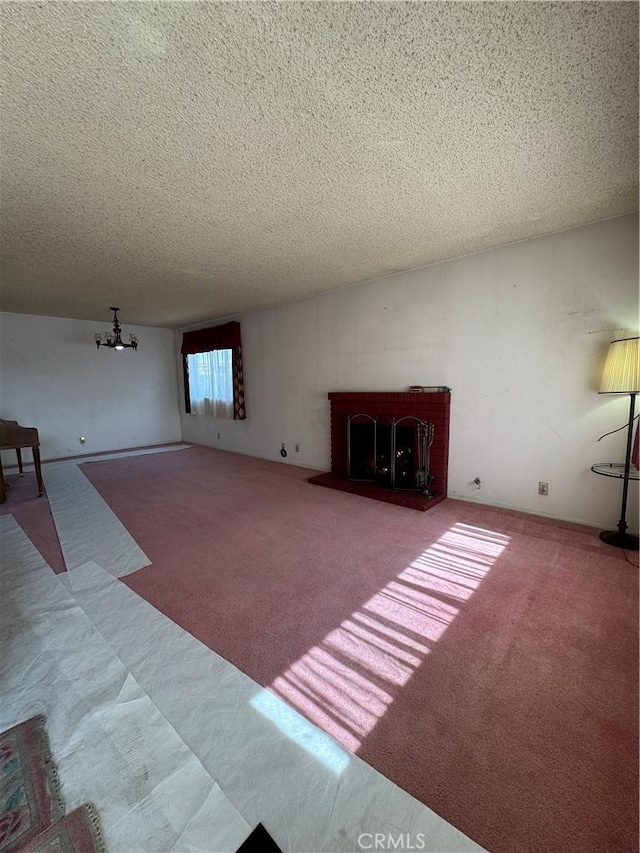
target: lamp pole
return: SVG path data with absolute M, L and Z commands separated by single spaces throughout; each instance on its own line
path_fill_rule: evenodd
M 621 513 L 617 531 L 604 531 L 600 533 L 600 539 L 608 544 L 637 551 L 639 547 L 639 541 L 637 536 L 626 533 L 627 527 L 626 516 L 632 447 L 633 427 L 636 393 L 630 393 L 630 404 L 625 465 L 623 479 L 623 485 Z
M 633 431 L 636 395 L 640 392 L 640 337 L 612 341 L 610 345 L 603 372 L 600 393 L 629 393 L 630 400 L 625 461 L 624 466 L 621 514 L 616 531 L 604 531 L 600 533 L 600 539 L 607 544 L 630 550 L 639 550 L 639 537 L 627 532 L 626 516 L 633 438 Z

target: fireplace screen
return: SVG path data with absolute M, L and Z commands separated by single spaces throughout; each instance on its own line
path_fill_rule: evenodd
M 434 436 L 434 424 L 412 416 L 406 416 L 399 419 L 378 418 L 362 413 L 347 418 L 347 439 L 348 475 L 350 480 L 360 482 L 375 482 L 389 488 L 415 491 L 428 496 L 433 477 L 430 472 L 430 451 Z

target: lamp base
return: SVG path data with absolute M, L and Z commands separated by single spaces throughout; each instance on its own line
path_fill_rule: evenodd
M 639 551 L 639 538 L 632 534 L 626 533 L 622 533 L 618 531 L 604 531 L 599 534 L 600 539 L 607 544 L 617 547 L 635 551 Z

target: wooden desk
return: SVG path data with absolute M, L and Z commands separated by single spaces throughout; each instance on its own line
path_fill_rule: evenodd
M 0 450 L 16 450 L 20 476 L 24 476 L 21 449 L 31 447 L 40 497 L 45 492 L 42 478 L 38 431 L 36 428 L 22 427 L 17 422 L 0 419 Z M 2 467 L 1 456 L 0 458 L 0 504 L 6 500 L 6 489 Z

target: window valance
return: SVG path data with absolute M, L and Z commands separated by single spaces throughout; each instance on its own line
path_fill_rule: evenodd
M 182 355 L 188 355 L 222 349 L 233 349 L 241 346 L 240 322 L 233 321 L 222 325 L 183 333 L 183 340 L 181 350 Z

